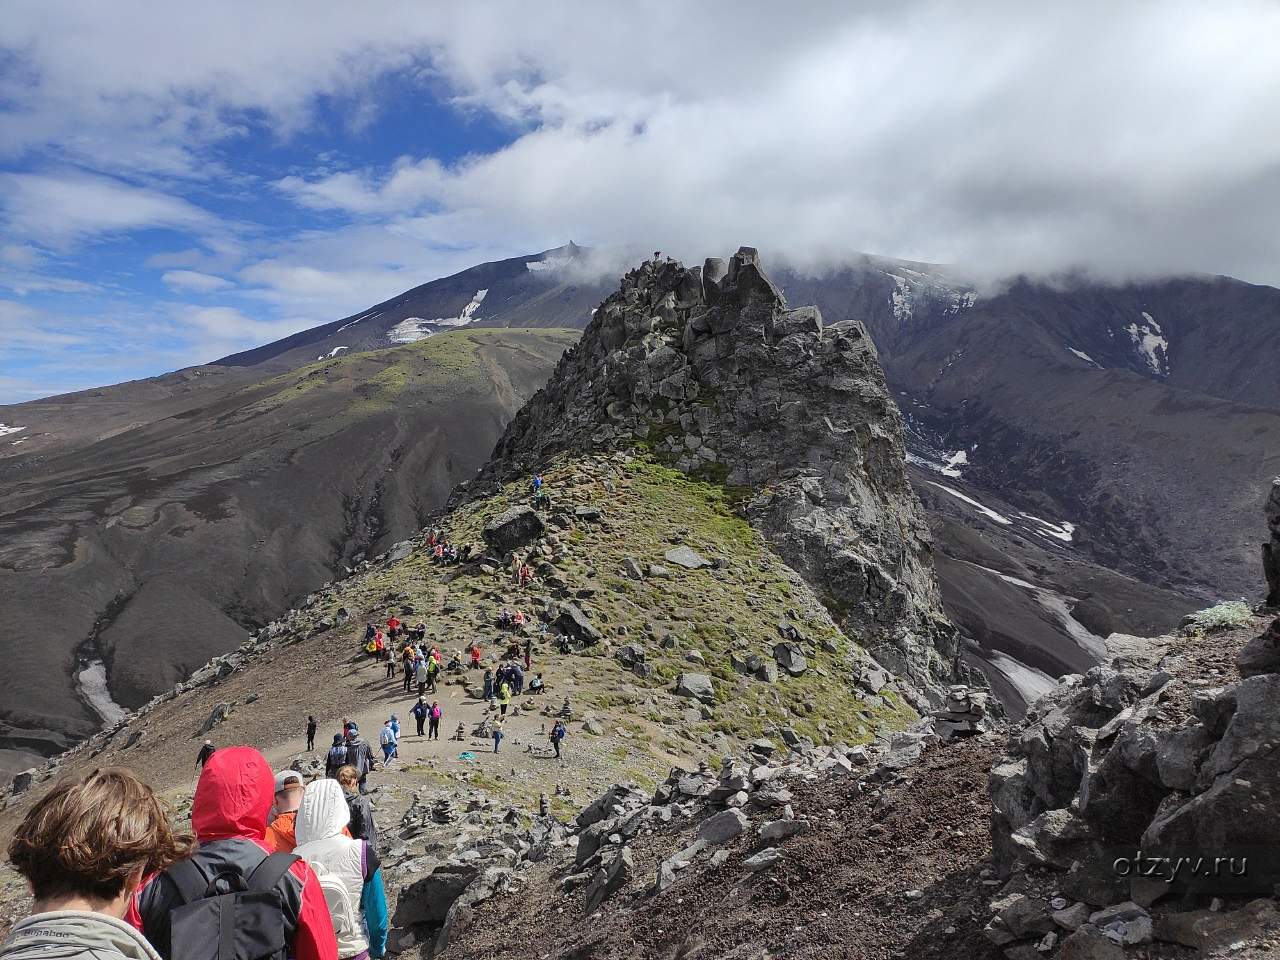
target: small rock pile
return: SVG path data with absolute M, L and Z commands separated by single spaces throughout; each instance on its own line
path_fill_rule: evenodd
M 946 698 L 941 707 L 930 714 L 933 719 L 933 730 L 944 740 L 957 736 L 970 735 L 986 732 L 992 728 L 988 718 L 990 707 L 988 693 L 972 691 L 967 685 L 953 685 L 948 688 Z

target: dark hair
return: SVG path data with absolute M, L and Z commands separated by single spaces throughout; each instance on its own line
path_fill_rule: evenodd
M 77 895 L 100 900 L 111 900 L 119 896 L 128 880 L 140 871 L 146 876 L 190 855 L 193 840 L 187 835 L 174 835 L 165 809 L 149 786 L 123 768 L 96 769 L 80 781 L 63 781 L 32 807 L 16 830 L 8 849 L 9 859 L 30 884 L 37 900 L 63 895 Z

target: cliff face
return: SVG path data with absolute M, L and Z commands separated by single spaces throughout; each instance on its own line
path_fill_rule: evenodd
M 922 510 L 907 481 L 900 413 L 890 396 L 873 346 L 862 324 L 851 320 L 825 326 L 816 307 L 791 308 L 763 272 L 755 251 L 744 247 L 727 262 L 710 258 L 700 271 L 669 260 L 651 260 L 624 276 L 620 289 L 599 306 L 579 345 L 564 356 L 548 385 L 523 408 L 498 445 L 485 475 L 490 479 L 531 470 L 559 451 L 641 445 L 684 471 L 721 480 L 741 499 L 745 514 L 786 561 L 820 593 L 847 632 L 889 668 L 935 698 L 955 672 L 957 635 L 942 613 Z

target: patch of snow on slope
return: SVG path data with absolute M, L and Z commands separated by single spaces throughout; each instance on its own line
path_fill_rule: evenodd
M 1068 351 L 1075 355 L 1079 358 L 1100 368 L 1103 366 L 1086 353 L 1073 347 L 1067 347 Z
M 570 262 L 572 258 L 564 253 L 541 260 L 530 261 L 526 263 L 527 270 L 531 272 L 538 272 L 554 270 L 564 266 Z
M 1134 345 L 1143 356 L 1153 372 L 1161 376 L 1167 376 L 1169 371 L 1167 355 L 1168 343 L 1158 322 L 1148 313 L 1143 311 L 1144 324 L 1132 323 L 1125 327 Z
M 887 273 L 895 281 L 895 289 L 889 294 L 895 319 L 900 323 L 912 317 L 912 310 L 913 302 L 911 285 L 907 278 L 895 273 Z
M 338 353 L 348 349 L 346 346 L 339 346 L 334 348 L 328 353 L 317 358 L 319 360 L 336 357 Z
M 1030 703 L 1054 688 L 1057 684 L 1056 680 L 1042 671 L 1021 663 L 1004 653 L 996 650 L 984 651 L 984 655 L 991 667 L 998 671 L 1010 685 L 1014 687 L 1025 703 Z
M 0 436 L 10 435 L 11 434 L 20 432 L 26 429 L 24 426 L 9 426 L 0 421 Z
M 458 317 L 434 319 L 433 323 L 440 326 L 454 326 L 463 325 L 470 322 L 489 291 L 485 289 L 480 289 L 475 294 L 472 299 L 463 309 Z
M 1034 522 L 1043 528 L 1040 532 L 1064 542 L 1072 542 L 1075 525 L 1069 522 L 1053 523 L 1025 512 L 1019 511 L 1021 516 Z
M 968 451 L 960 450 L 949 455 L 946 465 L 940 469 L 944 475 L 955 478 L 962 477 L 962 472 L 959 468 L 968 465 Z
M 420 341 L 429 337 L 436 331 L 430 328 L 430 321 L 419 317 L 411 317 L 405 319 L 388 330 L 387 337 L 391 343 L 404 344 Z
M 953 488 L 933 481 L 925 481 L 973 507 L 979 512 L 1002 525 L 1012 525 L 1013 521 L 1009 519 Z
M 949 315 L 954 315 L 959 313 L 963 310 L 971 309 L 976 303 L 977 297 L 973 291 L 953 290 L 951 296 L 951 300 L 945 311 Z
M 361 316 L 338 328 L 334 333 L 340 333 L 352 326 L 364 320 L 372 319 L 381 315 L 384 311 L 379 311 L 379 312 Z
M 22 439 L 11 442 L 11 445 L 19 445 L 25 443 L 27 439 Z

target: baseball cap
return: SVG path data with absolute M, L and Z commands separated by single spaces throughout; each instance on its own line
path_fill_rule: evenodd
M 275 792 L 278 793 L 286 789 L 286 787 L 292 783 L 296 783 L 299 787 L 303 787 L 303 780 L 301 775 L 296 771 L 289 769 L 275 773 Z

